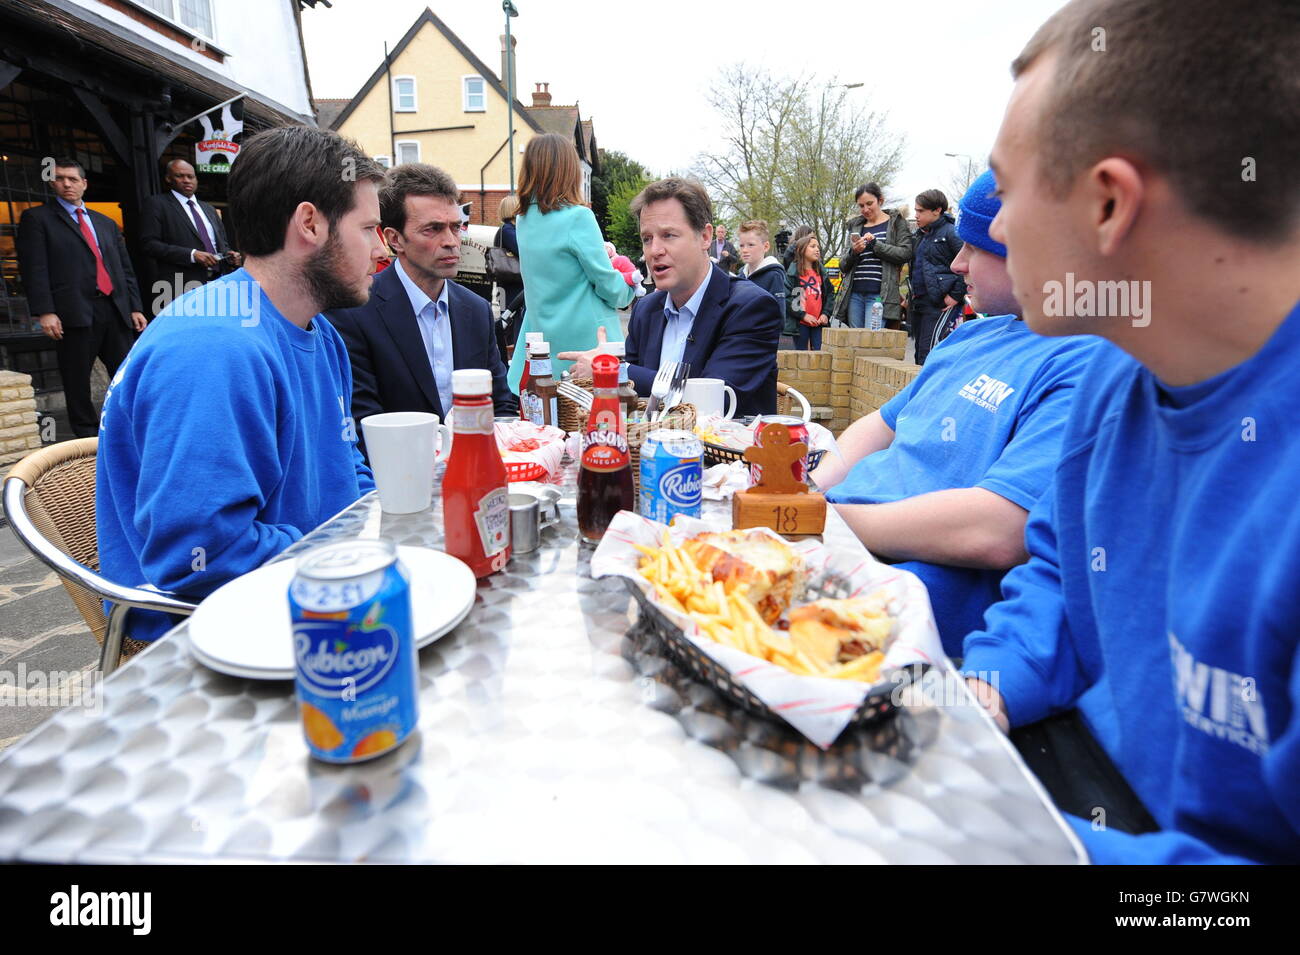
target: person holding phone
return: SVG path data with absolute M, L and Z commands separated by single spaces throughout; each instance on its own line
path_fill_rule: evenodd
M 861 214 L 850 221 L 850 250 L 841 263 L 841 273 L 848 284 L 848 294 L 841 294 L 836 304 L 834 317 L 857 329 L 866 327 L 871 304 L 882 302 L 885 327 L 895 329 L 901 328 L 900 271 L 913 258 L 913 236 L 905 217 L 883 207 L 883 192 L 878 184 L 870 182 L 859 187 L 854 196 Z

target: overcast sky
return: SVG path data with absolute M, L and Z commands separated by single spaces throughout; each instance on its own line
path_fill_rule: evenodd
M 718 124 L 705 99 L 716 67 L 733 62 L 761 63 L 774 72 L 796 74 L 803 70 L 844 83 L 865 83 L 847 95 L 888 113 L 894 128 L 906 135 L 907 151 L 901 174 L 888 187 L 888 197 L 909 200 L 923 188 L 946 188 L 966 159 L 945 158 L 945 152 L 969 154 L 980 167 L 985 162 L 1011 88 L 1009 64 L 1036 28 L 1065 0 L 898 0 L 892 3 L 777 0 L 731 3 L 690 0 L 614 3 L 607 0 L 514 0 L 520 14 L 510 26 L 517 39 L 516 82 L 518 99 L 529 106 L 534 82 L 549 82 L 554 104 L 580 103 L 583 119 L 593 119 L 599 146 L 627 153 L 660 175 L 687 170 L 700 147 L 715 140 Z M 333 0 L 333 8 L 304 9 L 302 16 L 314 96 L 351 97 L 382 59 L 385 40 L 392 48 L 427 5 L 493 70 L 500 71 L 500 40 L 505 24 L 500 0 Z

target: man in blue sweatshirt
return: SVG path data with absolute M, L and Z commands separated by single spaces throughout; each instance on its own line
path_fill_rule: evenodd
M 97 528 L 102 572 L 111 580 L 199 599 L 233 578 L 257 568 L 374 486 L 356 447 L 356 428 L 350 416 L 351 371 L 344 343 L 319 312 L 366 302 L 374 264 L 380 256 L 378 187 L 385 173 L 354 145 L 333 133 L 304 127 L 287 127 L 260 132 L 245 144 L 229 178 L 230 210 L 246 257 L 245 268 L 184 295 L 162 311 L 128 355 L 104 400 L 97 460 Z M 164 614 L 131 612 L 126 635 L 138 640 L 156 640 L 175 622 Z
M 1000 597 L 999 586 L 1007 569 L 1026 560 L 1023 542 L 1026 517 L 1046 487 L 1059 456 L 1061 431 L 1086 364 L 1102 343 L 1095 338 L 1051 339 L 1034 334 L 1021 319 L 1006 267 L 1006 248 L 989 237 L 988 228 L 999 208 L 992 173 L 985 172 L 962 197 L 958 232 L 964 245 L 952 263 L 953 272 L 963 278 L 978 311 L 989 316 L 961 324 L 934 352 L 916 379 L 882 407 L 852 425 L 838 438 L 843 460 L 826 455 L 812 476 L 840 515 L 875 556 L 898 561 L 925 582 L 946 652 L 959 657 L 964 636 L 981 623 L 985 610 Z
M 1300 54 L 1300 9 L 1290 0 L 1225 6 L 1214 0 L 1074 0 L 1045 23 L 1013 64 L 1016 85 L 991 156 L 1004 203 L 991 232 L 1009 247 L 1008 266 L 1028 324 L 1044 335 L 1096 334 L 1110 340 L 1081 383 L 1052 482 L 1026 526 L 1029 562 L 1006 575 L 1003 598 L 965 642 L 965 663 L 973 692 L 1003 726 L 1028 724 L 1075 706 L 1160 829 L 1134 835 L 1109 828 L 1103 815 L 1071 820 L 1095 863 L 1300 862 L 1300 509 L 1295 505 L 1300 456 L 1300 179 L 1300 90 L 1293 77 Z M 1209 86 L 1186 64 L 1215 64 Z

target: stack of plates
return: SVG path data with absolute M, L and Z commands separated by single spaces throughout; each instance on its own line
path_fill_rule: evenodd
M 265 566 L 230 582 L 204 600 L 190 619 L 189 631 L 192 653 L 201 664 L 225 674 L 252 679 L 291 680 L 295 675 L 288 591 L 298 561 L 286 560 Z M 477 584 L 471 570 L 461 561 L 442 552 L 423 548 L 398 546 L 398 557 L 409 573 L 416 647 L 424 647 L 454 629 L 471 611 Z

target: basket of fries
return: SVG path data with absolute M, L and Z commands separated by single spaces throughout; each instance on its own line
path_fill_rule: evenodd
M 877 724 L 896 713 L 898 691 L 926 665 L 943 658 L 925 587 L 913 575 L 879 563 L 862 552 L 836 550 L 809 540 L 791 545 L 769 530 L 717 531 L 701 521 L 679 518 L 670 529 L 629 512 L 618 514 L 592 560 L 592 576 L 619 575 L 625 579 L 649 628 L 679 665 L 748 713 L 773 720 L 784 720 L 819 747 L 827 748 L 848 728 Z

